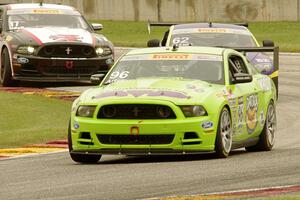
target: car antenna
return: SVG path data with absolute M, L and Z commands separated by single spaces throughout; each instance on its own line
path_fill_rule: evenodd
M 174 44 L 172 48 L 172 51 L 177 51 L 179 47 L 179 45 L 178 44 Z
M 212 22 L 209 22 L 209 26 L 211 29 L 212 25 Z

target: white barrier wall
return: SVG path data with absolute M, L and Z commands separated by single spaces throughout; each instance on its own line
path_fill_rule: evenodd
M 221 22 L 236 21 L 300 21 L 300 0 L 43 0 L 47 3 L 60 3 L 74 6 L 84 14 L 87 18 L 92 19 L 121 20 L 144 21 L 148 20 L 155 21 L 170 22 L 174 21 L 178 22 L 197 21 L 217 21 Z M 40 2 L 40 0 L 0 0 L 0 3 Z

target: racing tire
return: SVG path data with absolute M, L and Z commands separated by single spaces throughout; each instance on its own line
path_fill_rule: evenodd
M 94 155 L 78 154 L 72 153 L 73 148 L 72 147 L 71 130 L 71 126 L 69 122 L 68 133 L 68 146 L 69 152 L 71 159 L 75 162 L 87 164 L 94 164 L 98 163 L 101 158 L 102 155 Z
M 9 53 L 7 48 L 3 48 L 5 49 L 2 51 L 1 57 L 2 61 L 1 59 L 0 78 L 0 83 L 3 87 L 7 87 L 16 86 L 18 82 L 12 79 L 12 74 L 10 60 Z
M 218 128 L 215 143 L 215 152 L 217 157 L 220 158 L 224 158 L 228 157 L 231 150 L 232 144 L 232 122 L 229 110 L 225 107 L 224 107 L 221 112 L 220 116 L 219 117 Z
M 264 127 L 259 137 L 259 140 L 257 144 L 253 146 L 245 147 L 246 150 L 250 152 L 261 151 L 269 151 L 273 148 L 275 141 L 275 136 L 277 121 L 276 116 L 276 112 L 275 107 L 273 102 L 271 101 L 268 106 L 265 122 Z

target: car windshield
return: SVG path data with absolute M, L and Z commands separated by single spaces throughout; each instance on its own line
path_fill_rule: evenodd
M 8 26 L 10 30 L 14 30 L 19 29 L 30 27 L 47 27 L 52 26 L 57 27 L 78 28 L 89 30 L 89 26 L 85 20 L 80 15 L 60 14 L 14 14 L 12 15 L 8 15 Z
M 167 54 L 163 53 L 161 54 L 154 54 L 132 55 L 124 56 L 114 67 L 106 77 L 103 83 L 108 84 L 120 80 L 126 80 L 142 78 L 166 78 L 175 77 L 183 79 L 193 79 L 205 81 L 212 83 L 220 84 L 224 84 L 223 69 L 223 61 L 222 56 L 218 55 L 205 54 L 201 54 L 169 53 Z
M 170 40 L 171 47 L 173 44 L 177 44 L 181 46 L 209 46 L 232 47 L 255 47 L 257 46 L 251 35 L 249 31 L 243 30 L 238 30 L 218 29 L 214 29 L 205 28 L 201 29 L 195 29 L 197 30 L 192 29 L 184 31 L 179 29 L 180 30 L 174 30 Z

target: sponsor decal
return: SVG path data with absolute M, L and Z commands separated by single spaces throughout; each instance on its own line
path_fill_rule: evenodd
M 265 120 L 263 109 L 260 113 L 260 122 L 262 126 L 264 126 Z
M 29 59 L 28 59 L 24 57 L 19 57 L 18 59 L 17 57 L 17 62 L 20 64 L 25 64 L 29 62 Z
M 161 54 L 152 54 L 128 56 L 124 56 L 121 60 L 122 61 L 127 61 L 134 60 L 132 61 L 141 60 L 196 60 L 215 61 L 222 61 L 222 56 L 215 55 L 201 54 L 185 54 L 163 53 Z
M 259 63 L 269 63 L 270 61 L 270 59 L 266 58 L 256 58 L 255 60 Z
M 32 14 L 60 14 L 60 11 L 59 10 L 49 9 L 34 9 L 33 11 L 32 9 Z
M 202 123 L 202 128 L 205 129 L 212 128 L 213 126 L 213 122 L 209 121 Z
M 74 124 L 74 128 L 77 129 L 80 127 L 78 122 L 75 121 Z
M 135 97 L 145 96 L 152 97 L 164 96 L 174 98 L 185 98 L 187 99 L 191 97 L 182 92 L 177 91 L 165 90 L 154 90 L 148 89 L 140 90 L 136 90 L 132 89 L 134 90 L 122 90 L 110 91 L 104 92 L 99 95 L 98 95 L 93 98 L 100 99 L 98 98 L 114 97 L 112 96 L 119 97 L 123 97 L 131 95 Z
M 238 98 L 238 128 L 241 128 L 243 126 L 244 120 L 243 121 L 244 117 L 244 102 L 243 97 L 239 97 L 241 98 Z
M 228 99 L 228 103 L 232 114 L 232 125 L 234 128 L 234 132 L 235 130 L 235 129 L 237 122 L 237 98 L 231 98 L 233 99 Z
M 130 135 L 133 136 L 139 136 L 139 127 L 137 126 L 133 126 L 131 127 L 130 128 Z
M 252 35 L 251 34 L 249 31 L 240 29 L 221 28 L 220 28 L 190 28 L 186 29 L 179 29 L 173 30 L 172 34 L 174 35 L 179 34 L 183 34 L 200 33 L 213 33 L 230 34 L 248 35 Z
M 220 28 L 200 28 L 199 27 L 198 32 L 203 33 L 225 33 L 228 31 L 226 29 Z
M 201 93 L 205 92 L 206 91 L 202 88 L 197 86 L 198 85 L 193 85 L 189 84 L 185 87 L 188 89 L 190 89 L 194 91 L 194 92 Z
M 265 77 L 263 78 L 258 80 L 260 86 L 263 91 L 267 91 L 271 90 L 271 80 L 269 78 Z
M 257 121 L 258 103 L 258 96 L 259 95 L 255 94 L 247 97 L 246 104 L 246 119 L 247 129 L 249 134 L 253 133 L 257 125 Z
M 154 60 L 185 60 L 190 59 L 191 55 L 187 54 L 153 54 L 155 55 L 151 55 L 151 59 Z
M 229 101 L 229 99 L 233 99 L 236 98 L 232 91 L 232 89 L 230 88 L 226 89 L 228 88 L 224 88 L 222 91 L 222 92 L 216 94 L 217 97 L 224 97 L 228 99 Z
M 81 42 L 83 41 L 83 37 L 82 37 L 79 35 L 69 35 L 60 34 L 56 35 L 51 35 L 50 34 L 49 39 L 51 39 L 55 41 L 60 41 L 75 42 Z
M 74 64 L 73 61 L 66 61 L 65 64 L 65 68 L 68 69 L 73 69 Z
M 229 99 L 228 101 L 229 105 L 231 108 L 235 108 L 236 106 L 236 98 L 232 98 L 234 99 Z

